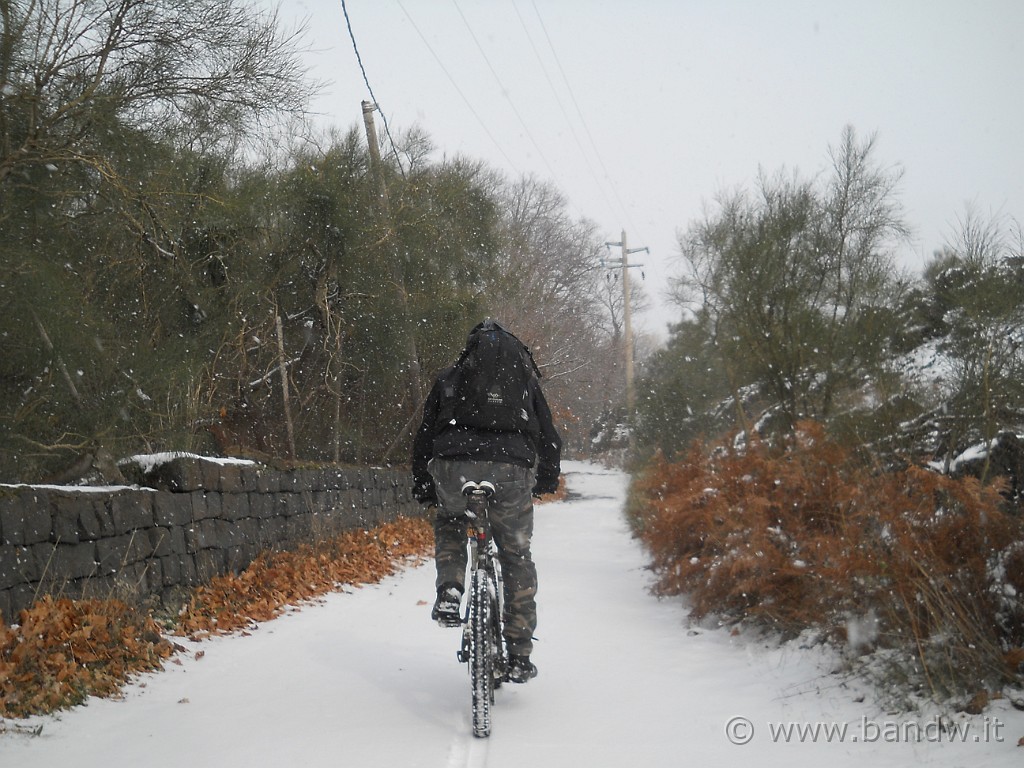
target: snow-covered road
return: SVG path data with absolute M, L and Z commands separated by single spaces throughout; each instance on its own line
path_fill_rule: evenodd
M 830 673 L 820 653 L 772 648 L 717 630 L 690 630 L 682 604 L 649 596 L 644 553 L 631 538 L 622 514 L 627 479 L 623 474 L 580 463 L 565 463 L 571 500 L 538 506 L 534 551 L 540 576 L 538 640 L 534 656 L 541 675 L 526 686 L 505 685 L 498 693 L 491 739 L 474 739 L 470 732 L 468 675 L 454 657 L 460 635 L 429 623 L 433 564 L 410 568 L 380 584 L 333 595 L 264 625 L 252 633 L 192 644 L 182 662 L 132 684 L 122 701 L 97 700 L 53 718 L 32 719 L 45 727 L 39 738 L 8 732 L 0 736 L 0 766 L 102 768 L 113 766 L 338 766 L 379 767 L 601 768 L 752 765 L 756 766 L 1019 766 L 1024 754 L 1015 744 L 1024 733 L 1024 716 L 1000 701 L 987 715 L 955 721 L 970 728 L 962 742 L 940 733 L 932 720 L 885 714 L 854 686 Z

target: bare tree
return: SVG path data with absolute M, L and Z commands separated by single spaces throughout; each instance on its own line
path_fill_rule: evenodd
M 104 176 L 116 175 L 115 166 L 100 148 L 101 138 L 95 126 L 117 122 L 119 126 L 174 140 L 182 147 L 196 143 L 234 145 L 253 126 L 264 124 L 272 115 L 301 113 L 314 86 L 307 82 L 297 52 L 298 33 L 281 35 L 275 14 L 257 14 L 250 5 L 234 0 L 39 0 L 26 2 L 0 1 L 0 185 L 22 168 L 45 164 L 85 163 Z
M 503 216 L 504 246 L 488 279 L 486 291 L 495 312 L 517 327 L 527 328 L 537 344 L 545 347 L 545 359 L 553 372 L 576 368 L 586 356 L 579 354 L 580 340 L 596 332 L 600 325 L 594 287 L 599 274 L 600 247 L 594 225 L 584 220 L 574 220 L 569 214 L 564 196 L 552 186 L 528 175 L 498 189 Z
M 564 438 L 570 443 L 580 440 L 607 404 L 604 383 L 608 376 L 601 363 L 609 332 L 598 298 L 603 244 L 593 223 L 570 216 L 564 196 L 551 185 L 529 176 L 498 186 L 499 209 L 503 211 L 503 246 L 487 285 L 488 304 L 496 315 L 506 320 L 534 350 L 547 380 L 546 393 L 557 412 Z

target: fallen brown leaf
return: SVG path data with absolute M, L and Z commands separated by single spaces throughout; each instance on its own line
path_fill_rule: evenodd
M 166 640 L 152 616 L 117 600 L 76 600 L 46 596 L 19 613 L 15 627 L 0 622 L 0 717 L 19 717 L 50 712 L 80 703 L 90 696 L 117 696 L 127 680 L 142 672 L 159 670 L 166 659 L 181 666 L 181 660 L 174 655 L 186 652 L 184 645 Z M 331 541 L 303 546 L 292 552 L 264 553 L 241 574 L 218 577 L 194 592 L 174 631 L 196 643 L 213 635 L 241 630 L 272 618 L 292 606 L 345 586 L 375 582 L 395 571 L 400 563 L 427 558 L 433 550 L 432 528 L 425 519 L 402 519 L 370 531 L 351 531 Z M 194 657 L 201 660 L 205 652 L 200 649 Z

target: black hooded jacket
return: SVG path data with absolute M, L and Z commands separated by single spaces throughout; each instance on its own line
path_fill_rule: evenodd
M 527 430 L 498 431 L 458 425 L 446 417 L 446 394 L 451 392 L 457 366 L 451 366 L 438 376 L 424 404 L 422 421 L 413 443 L 412 467 L 415 499 L 423 503 L 435 503 L 436 497 L 433 480 L 427 468 L 428 462 L 433 458 L 475 460 L 509 463 L 526 467 L 537 466 L 536 485 L 532 490 L 536 494 L 554 492 L 557 488 L 560 471 L 561 439 L 554 425 L 551 412 L 536 377 L 531 377 L 528 384 L 528 394 L 536 419 Z

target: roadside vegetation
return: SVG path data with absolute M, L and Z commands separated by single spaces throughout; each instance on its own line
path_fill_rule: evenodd
M 956 479 L 916 465 L 883 473 L 866 466 L 827 436 L 819 424 L 802 422 L 786 445 L 720 443 L 716 446 L 696 445 L 677 461 L 654 460 L 636 480 L 634 490 L 644 501 L 634 522 L 652 554 L 660 594 L 685 594 L 694 618 L 775 633 L 782 639 L 824 640 L 844 650 L 851 665 L 871 674 L 885 692 L 902 705 L 919 696 L 943 701 L 1018 686 L 1024 653 L 1024 610 L 1018 597 L 1024 590 L 1024 521 L 1005 505 L 1005 482 L 983 485 L 975 478 Z
M 899 172 L 879 165 L 874 138 L 859 139 L 851 128 L 830 152 L 830 169 L 810 181 L 783 172 L 762 175 L 757 189 L 721 196 L 706 218 L 679 236 L 685 271 L 674 288 L 687 317 L 648 363 L 637 429 L 649 457 L 639 463 L 631 508 L 639 533 L 651 550 L 659 592 L 686 595 L 696 617 L 833 643 L 904 704 L 919 695 L 942 700 L 1021 687 L 1024 655 L 1022 488 L 1024 473 L 1024 240 L 1019 223 L 1008 217 L 965 212 L 955 238 L 936 253 L 920 278 L 897 270 L 895 255 L 908 230 L 897 198 Z

